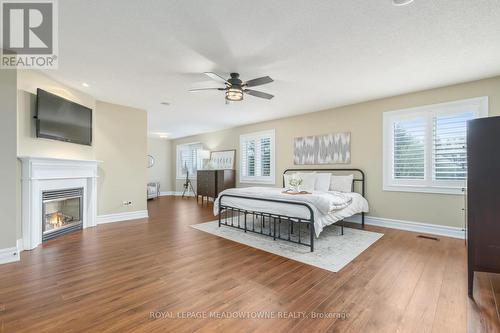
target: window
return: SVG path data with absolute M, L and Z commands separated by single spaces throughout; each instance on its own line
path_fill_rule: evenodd
M 466 182 L 467 172 L 467 152 L 466 137 L 467 121 L 475 118 L 487 116 L 488 108 L 488 97 L 481 97 L 472 99 L 389 112 L 384 112 L 384 190 L 391 191 L 426 192 L 432 193 L 461 194 Z
M 186 177 L 186 173 L 189 172 L 189 179 L 196 179 L 197 170 L 202 167 L 202 159 L 201 152 L 203 148 L 200 143 L 191 143 L 189 144 L 183 144 L 177 146 L 177 154 L 176 167 L 177 179 L 183 179 Z
M 275 135 L 274 130 L 262 132 L 240 135 L 240 150 L 241 154 L 240 173 L 240 182 L 245 183 L 254 183 L 273 184 L 275 183 L 274 170 L 274 139 Z

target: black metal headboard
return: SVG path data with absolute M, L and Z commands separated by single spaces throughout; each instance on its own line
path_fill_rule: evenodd
M 355 175 L 353 179 L 353 183 L 359 182 L 361 185 L 361 194 L 364 198 L 365 196 L 365 181 L 366 179 L 364 171 L 360 169 L 345 169 L 341 168 L 335 169 L 323 169 L 319 168 L 313 169 L 300 169 L 296 168 L 298 169 L 285 169 L 283 173 L 283 187 L 285 187 L 285 183 L 284 176 L 287 172 L 327 172 L 331 173 L 338 172 L 355 172 L 359 175 Z

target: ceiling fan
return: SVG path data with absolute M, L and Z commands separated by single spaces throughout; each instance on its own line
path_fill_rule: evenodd
M 273 82 L 272 78 L 268 76 L 258 78 L 244 82 L 239 78 L 239 73 L 231 73 L 229 78 L 226 80 L 221 76 L 215 73 L 211 72 L 205 72 L 204 74 L 208 76 L 214 80 L 225 84 L 225 88 L 210 88 L 192 89 L 188 91 L 193 92 L 198 92 L 202 91 L 211 90 L 225 91 L 225 99 L 228 101 L 239 101 L 243 100 L 243 93 L 253 96 L 270 100 L 274 97 L 273 95 L 259 91 L 248 89 L 246 88 L 262 85 Z

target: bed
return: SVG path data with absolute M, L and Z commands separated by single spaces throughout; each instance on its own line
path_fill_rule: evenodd
M 236 188 L 224 190 L 214 202 L 214 215 L 218 216 L 219 227 L 231 227 L 247 232 L 252 232 L 293 243 L 310 247 L 312 253 L 314 250 L 314 238 L 319 236 L 324 227 L 331 225 L 357 214 L 361 215 L 361 224 L 364 229 L 364 217 L 369 208 L 365 197 L 365 176 L 363 171 L 359 169 L 286 169 L 283 174 L 283 188 L 258 187 Z M 350 190 L 341 192 L 330 189 L 322 190 L 313 190 L 306 194 L 293 194 L 285 193 L 285 178 L 292 174 L 306 173 L 318 175 L 327 173 L 332 175 L 347 174 L 352 174 Z M 343 224 L 339 227 L 343 236 Z

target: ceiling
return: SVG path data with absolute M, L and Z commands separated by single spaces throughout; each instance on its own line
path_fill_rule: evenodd
M 388 0 L 311 1 L 297 0 L 255 0 L 251 1 L 229 0 L 193 1 L 67 0 L 59 2 L 59 70 L 46 72 L 51 76 L 71 86 L 85 91 L 101 100 L 146 109 L 148 113 L 149 133 L 167 133 L 173 138 L 319 110 L 379 98 L 482 78 L 500 74 L 500 0 L 416 0 L 408 6 L 396 7 Z M 276 95 L 269 101 L 247 95 L 244 101 L 225 105 L 223 93 L 216 91 L 189 93 L 188 89 L 220 86 L 201 73 L 211 70 L 224 76 L 234 71 L 239 72 L 244 81 L 269 74 L 276 82 L 254 88 Z M 89 83 L 88 89 L 81 86 L 83 82 Z

